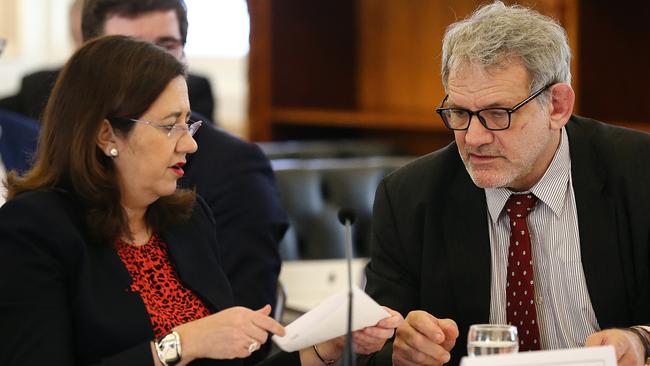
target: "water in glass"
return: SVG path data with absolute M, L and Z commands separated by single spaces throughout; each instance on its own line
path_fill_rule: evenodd
M 468 335 L 468 355 L 473 356 L 477 356 L 494 354 L 515 353 L 518 351 L 518 342 L 517 329 L 515 326 L 495 324 L 479 324 L 471 326 Z

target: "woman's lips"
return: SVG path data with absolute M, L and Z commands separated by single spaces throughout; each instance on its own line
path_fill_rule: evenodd
M 170 167 L 170 168 L 174 173 L 180 177 L 182 177 L 184 174 L 183 166 L 186 164 L 184 162 L 180 162 L 176 164 Z
M 175 166 L 174 166 L 170 168 L 174 173 L 180 177 L 182 177 L 184 174 L 184 170 L 182 168 Z

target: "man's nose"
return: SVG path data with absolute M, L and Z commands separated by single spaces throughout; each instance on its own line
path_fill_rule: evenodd
M 477 147 L 482 145 L 489 144 L 493 139 L 493 131 L 487 129 L 481 122 L 477 115 L 471 115 L 470 117 L 469 126 L 465 134 L 465 144 L 473 147 Z

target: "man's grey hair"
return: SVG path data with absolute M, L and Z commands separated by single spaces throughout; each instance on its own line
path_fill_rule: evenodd
M 531 93 L 551 83 L 571 82 L 571 74 L 570 70 L 571 54 L 565 30 L 554 20 L 535 11 L 518 5 L 506 6 L 500 0 L 477 9 L 471 16 L 448 27 L 443 40 L 441 73 L 443 84 L 447 91 L 449 74 L 469 64 L 477 64 L 482 66 L 484 70 L 507 67 L 510 62 L 518 58 L 522 61 L 528 72 L 530 82 L 529 89 Z M 542 101 L 548 98 L 541 94 Z

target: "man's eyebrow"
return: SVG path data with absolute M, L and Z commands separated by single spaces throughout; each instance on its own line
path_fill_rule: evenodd
M 164 36 L 156 39 L 156 43 L 163 43 L 170 42 L 181 43 L 181 40 L 178 38 L 170 36 Z
M 512 108 L 513 104 L 509 105 L 508 103 L 499 102 L 495 102 L 476 110 L 480 110 L 494 108 L 505 108 L 507 109 Z M 459 106 L 458 105 L 454 103 L 449 101 L 449 98 L 446 103 L 448 108 L 461 109 L 470 110 L 465 107 Z

